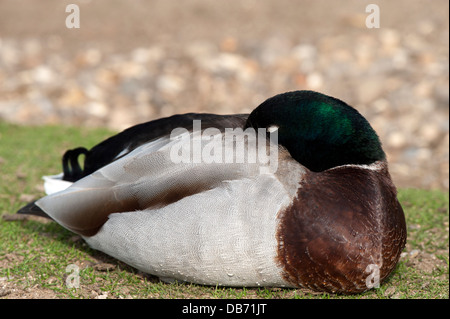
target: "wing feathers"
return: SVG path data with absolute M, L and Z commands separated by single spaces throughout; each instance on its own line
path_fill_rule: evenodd
M 72 231 L 85 236 L 92 236 L 106 222 L 109 214 L 144 210 L 151 211 L 171 204 L 185 197 L 210 190 L 217 187 L 224 182 L 238 179 L 251 178 L 259 175 L 260 166 L 269 164 L 251 163 L 174 163 L 170 157 L 170 147 L 181 140 L 171 140 L 166 137 L 155 141 L 142 145 L 125 156 L 102 168 L 90 175 L 76 182 L 72 186 L 65 190 L 43 198 L 36 202 L 36 205 L 65 227 Z M 189 138 L 183 139 L 184 143 L 196 142 L 192 133 L 188 133 Z M 243 151 L 248 152 L 250 148 L 256 146 L 248 144 Z M 213 139 L 213 143 L 221 143 L 221 139 Z M 229 145 L 220 144 L 220 147 L 229 147 Z M 239 156 L 239 150 L 235 150 L 235 155 Z M 202 145 L 206 142 L 201 140 Z M 211 144 L 211 140 L 206 141 Z

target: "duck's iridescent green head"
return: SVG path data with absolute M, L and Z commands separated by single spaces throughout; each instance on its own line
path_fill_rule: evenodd
M 261 104 L 251 113 L 247 121 L 246 127 L 263 128 L 278 126 L 278 142 L 289 151 L 292 157 L 312 171 L 321 171 L 338 166 L 348 164 L 370 164 L 376 161 L 385 159 L 385 154 L 381 147 L 381 143 L 376 133 L 365 118 L 356 110 L 341 100 L 312 91 L 295 91 L 274 96 Z

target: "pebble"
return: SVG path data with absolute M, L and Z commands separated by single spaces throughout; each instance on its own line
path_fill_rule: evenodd
M 417 250 L 413 250 L 409 253 L 409 257 L 412 258 L 410 259 L 415 258 L 419 255 L 420 251 L 420 250 L 415 249 Z
M 10 294 L 11 294 L 12 291 L 11 290 L 6 288 L 0 287 L 0 297 L 4 297 Z
M 323 77 L 320 73 L 316 72 L 313 72 L 307 76 L 306 81 L 307 86 L 312 90 L 320 91 L 322 89 L 323 85 Z
M 40 66 L 39 66 L 32 70 L 32 75 L 33 81 L 42 84 L 50 84 L 54 82 L 56 78 L 54 72 L 48 67 L 44 65 Z
M 392 286 L 390 287 L 389 287 L 385 290 L 384 295 L 388 297 L 392 296 L 396 291 L 396 288 Z
M 164 93 L 172 95 L 175 95 L 179 93 L 184 90 L 185 84 L 185 83 L 182 77 L 177 76 L 173 75 L 163 75 L 158 78 L 156 85 L 157 89 Z
M 93 267 L 95 270 L 102 272 L 108 272 L 113 270 L 116 269 L 116 265 L 112 265 L 114 264 L 100 262 L 100 263 L 95 264 Z
M 390 26 L 368 33 L 358 17 L 356 32 L 320 37 L 315 40 L 292 39 L 282 34 L 267 34 L 253 42 L 245 42 L 237 36 L 225 35 L 215 40 L 199 39 L 185 45 L 161 42 L 143 44 L 127 52 L 107 53 L 94 45 L 71 52 L 64 51 L 61 38 L 54 36 L 47 39 L 35 38 L 13 39 L 0 37 L 0 121 L 32 125 L 49 124 L 106 126 L 114 130 L 121 130 L 135 124 L 176 113 L 197 112 L 234 113 L 249 112 L 265 99 L 278 93 L 299 89 L 315 90 L 341 98 L 359 110 L 377 130 L 391 164 L 391 173 L 398 187 L 449 188 L 448 116 L 449 112 L 448 42 L 441 41 L 441 33 L 446 31 L 429 18 L 419 21 L 413 30 L 404 31 Z
M 108 112 L 109 111 L 107 105 L 101 102 L 92 101 L 88 103 L 88 111 L 91 115 L 96 117 L 103 118 L 107 116 Z

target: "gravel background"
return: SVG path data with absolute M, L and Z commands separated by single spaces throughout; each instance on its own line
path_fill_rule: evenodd
M 266 98 L 285 91 L 300 89 L 312 89 L 340 98 L 356 108 L 369 120 L 380 136 L 386 151 L 395 183 L 400 187 L 449 188 L 449 39 L 449 2 L 444 0 L 424 1 L 413 0 L 391 1 L 313 1 L 275 0 L 205 1 L 197 0 L 171 1 L 122 1 L 1 0 L 0 5 L 0 121 L 31 125 L 54 124 L 85 126 L 106 126 L 116 130 L 173 113 L 198 112 L 230 113 L 249 112 Z M 82 26 L 78 29 L 67 29 L 65 8 L 70 3 L 79 4 Z M 370 29 L 365 26 L 366 15 L 365 8 L 371 3 L 379 4 L 381 14 L 380 29 Z

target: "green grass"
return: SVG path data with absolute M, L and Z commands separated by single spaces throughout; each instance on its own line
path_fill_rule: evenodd
M 448 192 L 413 189 L 400 189 L 399 198 L 404 208 L 408 226 L 408 240 L 404 255 L 392 275 L 379 288 L 354 296 L 320 294 L 300 289 L 210 287 L 192 284 L 175 283 L 171 284 L 163 283 L 154 277 L 143 274 L 121 262 L 91 249 L 78 237 L 54 223 L 38 219 L 12 221 L 0 220 L 0 296 L 7 298 L 27 297 L 32 298 L 92 298 L 96 297 L 119 298 L 287 298 L 301 299 L 318 298 L 449 298 L 449 252 L 448 237 L 449 197 Z M 60 173 L 60 159 L 66 149 L 80 146 L 91 147 L 113 133 L 104 129 L 88 129 L 60 127 L 21 127 L 0 122 L 0 214 L 9 216 L 31 199 L 36 199 L 43 195 L 41 176 Z M 79 266 L 80 288 L 69 288 L 66 284 L 66 278 L 72 274 L 65 269 L 70 263 Z

